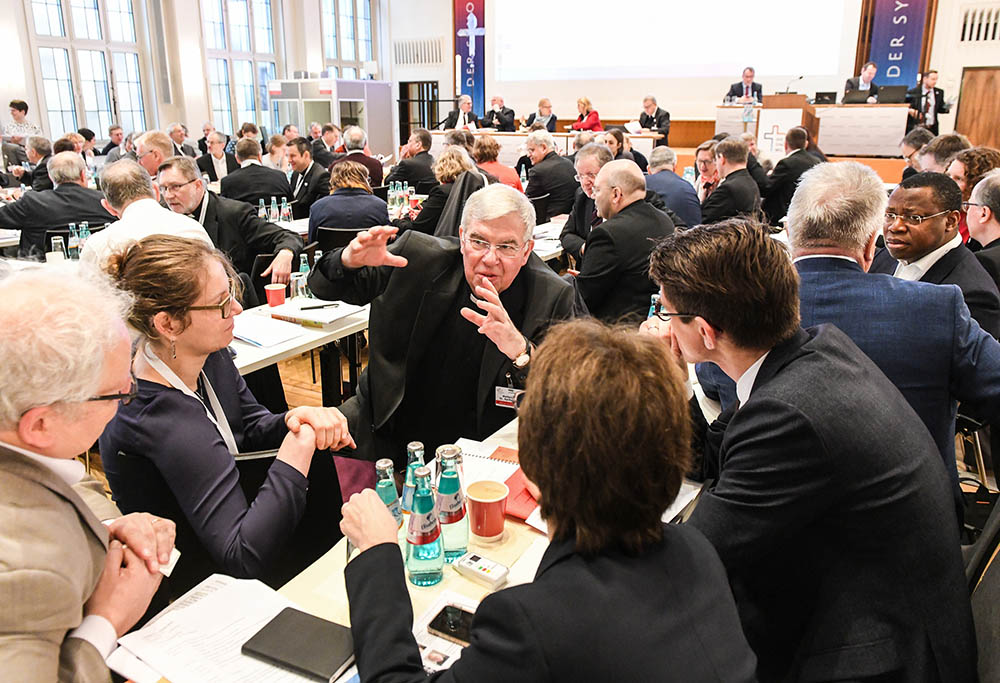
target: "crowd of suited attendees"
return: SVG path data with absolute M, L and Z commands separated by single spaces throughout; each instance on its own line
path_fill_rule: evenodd
M 899 142 L 907 169 L 890 190 L 867 165 L 826 159 L 805 127 L 791 128 L 779 161 L 760 160 L 753 136 L 716 136 L 695 148 L 695 182 L 682 178 L 666 138 L 645 158 L 621 129 L 603 130 L 589 100 L 581 98 L 572 155 L 561 156 L 552 135 L 555 119 L 547 98 L 521 127 L 529 133 L 516 167 L 503 165 L 495 137 L 469 131 L 471 101 L 459 100 L 435 159 L 429 130 L 415 129 L 386 170 L 360 127 L 312 123 L 304 136 L 293 124 L 265 140 L 252 122 L 228 137 L 206 122 L 197 141 L 181 123 L 136 134 L 111 125 L 103 150 L 86 128 L 51 143 L 26 121 L 27 105 L 15 99 L 17 130 L 5 131 L 3 184 L 31 188 L 0 208 L 0 227 L 21 229 L 17 257 L 42 260 L 48 231 L 86 220 L 94 228 L 75 270 L 52 265 L 0 273 L 0 514 L 8 541 L 40 550 L 13 558 L 7 541 L 0 543 L 0 658 L 9 671 L 69 680 L 85 672 L 102 680 L 113 641 L 216 570 L 281 586 L 345 534 L 362 553 L 346 569 L 355 650 L 363 680 L 422 680 L 392 518 L 370 490 L 346 496 L 360 464 L 387 457 L 401 470 L 407 442 L 419 435 L 429 452 L 461 436 L 483 439 L 518 415 L 522 467 L 541 503 L 552 540 L 533 583 L 500 591 L 480 604 L 471 644 L 442 680 L 551 680 L 617 676 L 636 680 L 746 681 L 970 681 L 998 659 L 975 644 L 981 612 L 960 551 L 973 537 L 959 480 L 966 465 L 955 449 L 957 411 L 987 426 L 1000 408 L 1000 151 L 916 127 Z M 370 305 L 369 360 L 354 397 L 338 408 L 287 408 L 275 368 L 241 377 L 229 353 L 234 315 L 261 302 L 262 283 L 285 283 L 323 227 L 354 228 L 356 237 L 313 262 L 308 285 L 317 297 Z M 546 265 L 532 252 L 534 227 L 564 214 L 562 267 Z M 660 524 L 684 476 L 707 484 L 689 521 L 680 527 Z M 65 466 L 97 440 L 115 505 L 87 475 Z M 277 448 L 277 458 L 252 486 L 234 464 L 233 453 Z M 257 210 L 274 197 L 310 223 L 306 240 Z M 420 206 L 390 207 L 374 190 L 399 181 L 425 196 Z M 65 536 L 40 541 L 19 509 L 43 508 Z M 688 363 L 722 413 L 709 423 L 687 381 Z M 483 126 L 514 131 L 514 114 L 495 96 Z M 503 384 L 528 392 L 517 414 L 492 399 Z M 670 129 L 652 95 L 643 101 L 644 129 Z M 175 543 L 184 558 L 168 581 L 156 571 Z M 92 156 L 105 157 L 94 184 Z M 50 574 L 74 588 L 54 591 Z

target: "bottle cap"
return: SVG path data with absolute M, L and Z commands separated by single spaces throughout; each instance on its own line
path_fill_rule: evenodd
M 420 466 L 414 472 L 415 477 L 430 477 L 430 471 L 427 466 Z

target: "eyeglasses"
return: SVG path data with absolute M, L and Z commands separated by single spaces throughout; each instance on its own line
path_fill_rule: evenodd
M 221 314 L 222 319 L 226 319 L 230 316 L 232 309 L 232 304 L 235 295 L 233 290 L 231 289 L 227 297 L 221 302 L 219 304 L 211 305 L 189 306 L 187 310 L 219 310 Z
M 963 201 L 961 205 L 962 206 L 962 210 L 968 212 L 970 207 L 977 206 L 981 207 L 985 205 L 969 201 Z
M 170 194 L 179 190 L 185 186 L 200 179 L 198 178 L 194 178 L 190 180 L 183 183 L 175 184 L 159 184 L 159 188 L 163 194 Z
M 119 393 L 95 396 L 86 400 L 89 401 L 120 401 L 122 405 L 128 405 L 138 395 L 138 389 L 136 377 L 133 371 L 130 370 L 131 382 L 129 391 L 126 393 Z
M 697 317 L 697 314 L 690 313 L 670 312 L 663 310 L 662 304 L 658 300 L 654 305 L 654 315 L 661 320 L 668 321 L 675 316 L 682 322 L 688 322 L 695 317 Z
M 583 174 L 578 174 L 574 176 L 575 182 L 580 182 L 585 179 L 592 181 L 596 180 L 597 173 L 585 173 Z
M 702 166 L 709 166 L 713 164 L 714 164 L 714 159 L 701 159 L 696 161 L 697 165 Z
M 463 242 L 469 249 L 472 254 L 483 255 L 493 249 L 499 258 L 510 259 L 518 257 L 524 249 L 526 243 L 521 245 L 505 244 L 496 245 L 480 239 L 469 237 L 464 237 Z
M 948 210 L 943 210 L 931 215 L 925 216 L 917 214 L 906 215 L 889 212 L 885 212 L 885 225 L 893 225 L 897 219 L 901 220 L 906 225 L 915 227 L 920 225 L 923 221 L 931 219 L 951 212 Z

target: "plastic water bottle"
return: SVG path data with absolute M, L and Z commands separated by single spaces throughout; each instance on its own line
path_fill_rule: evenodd
M 436 451 L 438 467 L 437 504 L 446 563 L 450 564 L 466 553 L 469 539 L 469 524 L 460 474 L 458 467 L 458 461 L 461 451 L 456 445 L 442 445 Z
M 267 209 L 265 205 L 265 200 L 262 198 L 259 199 L 258 211 L 257 213 L 258 217 L 266 220 L 268 216 Z
M 387 457 L 376 461 L 376 483 L 375 490 L 388 509 L 397 523 L 397 528 L 402 527 L 403 516 L 393 474 L 393 461 Z
M 78 260 L 80 247 L 79 240 L 79 235 L 77 231 L 77 227 L 75 223 L 68 223 L 68 229 L 69 233 L 67 243 L 67 248 L 68 258 L 71 260 Z
M 277 200 L 275 196 L 271 196 L 270 205 L 270 210 L 268 219 L 272 222 L 277 222 L 279 219 L 279 212 Z
M 415 489 L 415 473 L 416 469 L 424 466 L 424 446 L 422 442 L 416 441 L 407 444 L 407 463 L 404 483 L 401 501 L 403 513 L 411 513 L 413 506 L 413 500 Z
M 441 527 L 437 516 L 434 496 L 430 484 L 430 470 L 426 467 L 420 467 L 415 470 L 415 490 L 413 496 L 413 509 L 409 519 L 405 565 L 410 582 L 418 586 L 430 586 L 439 583 L 443 577 L 444 555 L 441 536 Z
M 287 197 L 283 197 L 281 202 L 280 217 L 281 222 L 291 222 L 291 212 L 289 204 L 288 205 Z
M 695 169 L 691 166 L 685 166 L 683 173 L 683 179 L 689 183 L 694 186 L 696 182 Z
M 657 305 L 659 304 L 660 298 L 659 293 L 655 293 L 651 295 L 650 300 L 651 301 L 650 306 L 647 317 L 647 319 L 653 318 L 656 313 Z

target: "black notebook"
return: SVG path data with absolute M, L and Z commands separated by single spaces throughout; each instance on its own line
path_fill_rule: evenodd
M 333 681 L 344 672 L 354 660 L 352 635 L 349 628 L 305 613 L 290 607 L 281 612 L 242 646 L 242 653 L 321 681 Z

